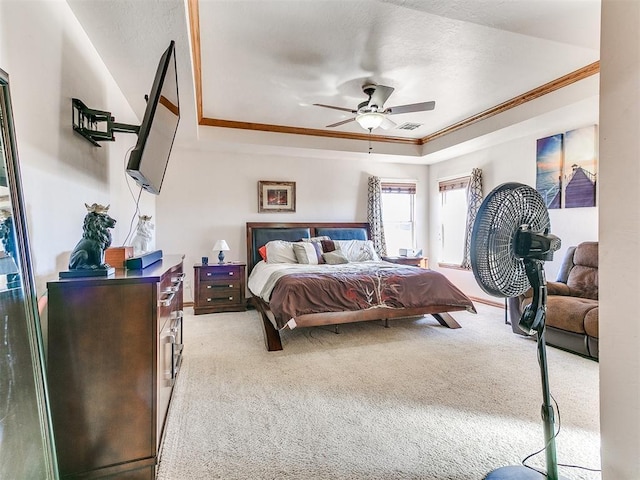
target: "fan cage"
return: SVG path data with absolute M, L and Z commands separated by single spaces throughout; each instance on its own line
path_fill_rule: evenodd
M 519 296 L 531 287 L 526 274 L 524 261 L 515 255 L 515 240 L 518 231 L 525 226 L 536 232 L 548 231 L 550 224 L 547 209 L 542 198 L 538 192 L 529 186 L 517 183 L 506 183 L 494 189 L 483 202 L 478 212 L 472 232 L 471 251 L 471 263 L 474 274 L 478 283 L 484 291 L 492 296 L 506 298 Z

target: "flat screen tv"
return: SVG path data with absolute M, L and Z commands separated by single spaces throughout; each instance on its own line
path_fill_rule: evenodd
M 180 118 L 177 76 L 175 54 L 175 43 L 173 39 L 161 57 L 153 83 L 142 122 L 139 129 L 137 143 L 130 155 L 126 170 L 129 175 L 134 178 L 141 187 L 151 193 L 159 195 Z

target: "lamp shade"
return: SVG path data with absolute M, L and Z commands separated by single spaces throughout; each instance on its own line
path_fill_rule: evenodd
M 214 251 L 229 251 L 230 249 L 226 241 L 224 240 L 217 240 L 214 245 L 213 248 Z
M 386 117 L 383 114 L 375 112 L 366 112 L 356 116 L 356 120 L 363 128 L 367 130 L 371 130 L 377 128 L 382 124 Z

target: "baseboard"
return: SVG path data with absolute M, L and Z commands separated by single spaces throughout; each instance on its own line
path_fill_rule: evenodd
M 499 302 L 477 297 L 472 296 L 468 296 L 472 301 L 492 306 L 503 309 L 505 309 L 505 304 L 503 300 L 503 302 Z

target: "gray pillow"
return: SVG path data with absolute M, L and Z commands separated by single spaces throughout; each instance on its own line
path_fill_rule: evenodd
M 297 242 L 293 244 L 293 249 L 298 263 L 303 264 L 313 264 L 317 265 L 319 262 L 318 254 L 315 245 L 309 242 Z
M 334 250 L 334 251 L 323 253 L 322 256 L 326 263 L 331 265 L 344 264 L 349 263 L 349 261 L 345 255 L 339 250 Z

